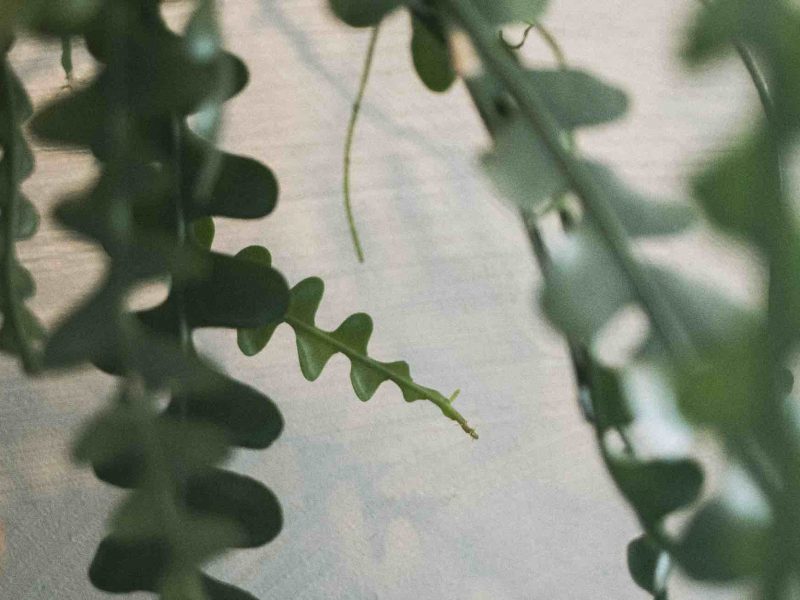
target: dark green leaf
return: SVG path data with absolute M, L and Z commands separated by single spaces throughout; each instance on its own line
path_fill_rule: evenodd
M 413 62 L 417 73 L 425 85 L 434 92 L 445 92 L 455 82 L 456 74 L 450 56 L 449 50 L 443 29 L 440 24 L 437 29 L 433 29 L 432 25 L 412 14 L 412 29 L 413 33 L 411 46 Z
M 212 423 L 223 429 L 230 437 L 231 443 L 248 448 L 263 449 L 269 446 L 280 434 L 283 428 L 283 420 L 277 408 L 269 398 L 257 391 L 232 379 L 218 375 L 217 380 L 188 393 L 188 397 L 185 401 L 187 418 Z M 181 410 L 177 404 L 172 404 L 168 410 L 173 414 L 180 414 Z
M 111 593 L 128 593 L 136 591 L 157 591 L 158 583 L 164 573 L 169 560 L 169 546 L 162 540 L 151 540 L 132 543 L 106 537 L 101 543 L 94 557 L 89 570 L 89 578 L 96 588 Z
M 633 420 L 631 412 L 623 393 L 619 373 L 615 370 L 604 366 L 591 359 L 588 372 L 593 413 L 596 425 L 601 432 L 611 428 L 615 428 L 627 425 Z
M 141 332 L 133 345 L 138 349 L 129 358 L 131 368 L 141 375 L 150 387 L 156 389 L 168 389 L 181 398 L 181 402 L 172 402 L 168 408 L 168 413 L 211 423 L 223 429 L 229 437 L 230 442 L 244 447 L 262 449 L 268 447 L 281 433 L 283 426 L 281 414 L 270 399 L 254 389 L 217 372 L 198 358 L 184 355 L 173 341 Z
M 14 229 L 15 231 L 17 240 L 27 240 L 34 236 L 39 226 L 40 218 L 35 207 L 28 198 L 21 194 L 19 200 L 17 215 L 17 221 Z
M 240 589 L 207 576 L 203 576 L 202 581 L 206 595 L 209 600 L 258 600 L 256 597 Z
M 256 547 L 267 543 L 276 537 L 282 528 L 283 520 L 280 506 L 273 493 L 260 483 L 252 479 L 226 471 L 215 470 L 192 477 L 186 485 L 185 500 L 187 509 L 205 515 L 214 516 L 236 524 L 245 535 L 236 547 Z
M 103 3 L 103 0 L 60 0 L 56 2 L 49 0 L 25 0 L 21 21 L 42 32 L 55 35 L 77 32 L 96 15 Z
M 378 24 L 387 14 L 402 5 L 403 0 L 329 0 L 330 7 L 339 19 L 350 25 L 356 27 L 365 27 Z
M 91 86 L 83 90 L 58 99 L 48 104 L 37 113 L 31 124 L 31 128 L 34 134 L 44 140 L 74 146 L 90 146 L 97 138 L 98 115 L 103 114 L 104 105 L 97 86 Z
M 18 307 L 20 327 L 21 331 L 19 332 L 12 326 L 8 319 L 4 319 L 0 331 L 0 350 L 16 355 L 20 354 L 21 350 L 18 340 L 18 335 L 20 333 L 31 343 L 35 346 L 37 342 L 43 341 L 46 337 L 46 331 L 41 323 L 38 319 L 24 304 Z
M 19 183 L 28 177 L 33 173 L 35 166 L 35 160 L 32 152 L 21 131 L 15 128 L 10 134 L 0 129 L 0 144 L 4 149 L 2 160 L 0 160 L 0 164 L 5 165 L 8 155 L 5 154 L 5 148 L 8 148 L 14 160 L 16 183 Z M 8 194 L 5 178 L 0 189 L 3 193 L 3 197 L 0 202 L 4 202 Z
M 103 480 L 121 487 L 130 487 L 143 481 L 152 474 L 147 470 L 155 467 L 146 463 L 147 444 L 151 443 L 144 433 L 148 428 L 155 432 L 154 439 L 159 446 L 153 450 L 167 457 L 168 463 L 184 474 L 198 471 L 227 458 L 229 454 L 227 435 L 219 428 L 212 424 L 192 422 L 185 423 L 166 416 L 157 417 L 153 415 L 150 422 L 144 422 L 123 404 L 118 403 L 114 408 L 100 415 L 83 430 L 73 450 L 73 455 L 78 462 L 90 462 Z
M 698 64 L 719 55 L 724 51 L 733 52 L 732 40 L 743 40 L 761 47 L 774 59 L 784 51 L 796 49 L 796 32 L 798 25 L 797 12 L 789 8 L 790 3 L 768 0 L 715 0 L 698 9 L 697 18 L 691 29 L 683 53 L 689 64 Z
M 558 69 L 556 70 L 529 70 L 525 74 L 537 90 L 560 125 L 566 129 L 603 124 L 617 119 L 624 115 L 628 108 L 628 100 L 626 94 L 618 88 L 609 85 L 584 71 Z
M 659 267 L 651 267 L 650 272 L 660 291 L 676 309 L 687 332 L 691 337 L 698 351 L 716 351 L 716 348 L 730 344 L 743 335 L 755 334 L 758 327 L 759 317 L 758 313 L 723 295 L 716 289 L 697 280 L 685 278 L 675 273 Z
M 764 390 L 769 389 L 769 377 L 765 360 L 767 348 L 756 332 L 744 328 L 738 337 L 731 337 L 729 343 L 717 347 L 696 359 L 679 366 L 674 376 L 681 411 L 689 419 L 699 424 L 736 431 L 749 426 L 758 413 Z M 734 370 L 730 365 L 737 365 Z
M 12 90 L 14 102 L 14 113 L 18 123 L 23 123 L 28 121 L 33 115 L 34 111 L 32 102 L 22 82 L 16 74 L 12 72 L 11 75 Z
M 199 196 L 196 187 L 197 176 L 202 172 L 210 144 L 187 131 L 184 136 L 183 173 L 182 190 L 183 196 L 187 201 L 187 218 L 192 219 L 207 216 L 216 216 L 243 219 L 252 219 L 264 217 L 271 213 L 276 204 L 279 192 L 277 180 L 271 170 L 255 160 L 222 152 L 217 176 L 208 197 Z
M 121 299 L 121 290 L 108 287 L 104 287 L 59 325 L 49 340 L 45 349 L 44 362 L 49 368 L 63 368 L 104 356 L 116 354 L 118 341 L 119 315 Z
M 254 328 L 281 321 L 289 305 L 289 289 L 283 277 L 275 270 L 253 262 L 211 252 L 210 270 L 207 276 L 193 280 L 183 288 L 182 293 L 186 321 L 193 328 L 209 327 Z M 139 314 L 140 320 L 156 331 L 170 333 L 177 324 L 175 298 L 173 294 L 160 306 Z
M 638 586 L 654 595 L 662 594 L 666 588 L 666 580 L 665 575 L 669 561 L 668 554 L 660 550 L 656 544 L 644 534 L 630 542 L 627 548 L 627 564 L 631 576 Z
M 227 549 L 241 547 L 244 538 L 243 534 L 236 523 L 215 517 L 193 516 L 184 517 L 179 524 L 180 532 L 174 543 L 176 549 L 175 553 L 181 557 L 184 568 L 199 565 Z
M 708 171 L 695 179 L 695 190 L 709 216 L 716 224 L 732 233 L 768 247 L 771 242 L 771 237 L 778 228 L 775 209 L 780 197 L 780 176 L 773 146 L 768 133 L 762 132 L 725 155 Z M 760 202 L 754 202 L 753 198 L 758 198 Z
M 721 582 L 734 580 L 761 572 L 765 559 L 770 548 L 769 539 L 763 525 L 751 522 L 735 515 L 719 501 L 713 501 L 702 508 L 693 519 L 679 545 L 675 557 L 685 571 L 693 578 L 705 581 Z
M 281 321 L 257 328 L 242 329 L 238 329 L 237 334 L 237 340 L 240 350 L 247 356 L 254 356 L 264 349 L 272 337 L 275 330 Z M 245 260 L 250 260 L 266 267 L 271 267 L 272 261 L 271 255 L 267 249 L 260 246 L 250 246 L 239 252 L 236 257 Z
M 136 420 L 131 412 L 122 405 L 117 405 L 112 409 L 100 414 L 86 426 L 79 436 L 73 448 L 73 456 L 75 460 L 82 463 L 87 462 L 106 463 L 116 458 L 126 452 L 136 444 Z
M 703 474 L 696 462 L 687 459 L 675 460 L 660 460 L 644 463 L 625 458 L 611 460 L 610 467 L 619 488 L 645 523 L 656 523 L 672 512 L 691 504 L 699 495 L 703 481 Z
M 190 230 L 191 236 L 194 242 L 198 244 L 201 248 L 208 249 L 212 247 L 215 234 L 215 227 L 213 219 L 210 217 L 206 217 L 195 220 L 191 225 Z

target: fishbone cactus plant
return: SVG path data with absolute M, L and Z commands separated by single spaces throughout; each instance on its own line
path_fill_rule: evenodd
M 90 464 L 101 480 L 129 491 L 110 519 L 108 536 L 100 544 L 88 572 L 94 586 L 109 593 L 152 592 L 171 600 L 245 600 L 253 595 L 202 573 L 204 563 L 231 548 L 254 548 L 270 542 L 281 530 L 283 517 L 279 501 L 263 482 L 220 468 L 235 448 L 267 449 L 280 435 L 284 422 L 275 404 L 260 392 L 227 376 L 203 357 L 193 341 L 193 331 L 210 327 L 249 330 L 274 327 L 283 321 L 307 326 L 314 341 L 303 346 L 317 351 L 323 338 L 345 350 L 357 364 L 353 381 L 359 396 L 367 400 L 385 379 L 403 382 L 407 400 L 427 398 L 472 432 L 446 398 L 411 381 L 404 363 L 381 364 L 365 356 L 372 323 L 365 315 L 351 321 L 347 341 L 321 331 L 289 310 L 296 302 L 281 274 L 249 250 L 235 257 L 212 251 L 215 218 L 256 219 L 269 215 L 277 204 L 278 182 L 270 169 L 253 159 L 234 155 L 215 148 L 223 104 L 246 87 L 249 71 L 239 59 L 223 50 L 214 1 L 200 0 L 183 33 L 175 33 L 164 23 L 159 0 L 71 0 L 56 3 L 28 2 L 0 9 L 3 59 L 0 86 L 0 143 L 3 147 L 0 210 L 3 243 L 0 348 L 20 356 L 27 370 L 66 369 L 88 361 L 119 378 L 119 389 L 112 401 L 85 429 L 74 446 L 74 459 Z M 89 188 L 66 196 L 54 213 L 60 224 L 102 247 L 110 261 L 100 286 L 48 335 L 23 303 L 33 292 L 32 278 L 16 259 L 14 241 L 31 237 L 39 220 L 32 205 L 20 192 L 20 183 L 33 171 L 33 158 L 21 127 L 33 112 L 21 82 L 14 76 L 8 58 L 13 33 L 26 30 L 63 39 L 64 65 L 71 64 L 71 38 L 82 38 L 99 67 L 92 81 L 48 103 L 31 121 L 32 134 L 50 143 L 90 151 L 99 163 L 100 175 Z M 170 292 L 160 305 L 133 313 L 127 306 L 128 296 L 146 282 L 168 279 Z
M 703 2 L 685 54 L 692 64 L 735 48 L 753 78 L 767 117 L 716 165 L 695 180 L 696 196 L 711 221 L 760 249 L 770 273 L 764 309 L 743 308 L 703 284 L 644 261 L 634 249 L 637 237 L 677 233 L 693 221 L 693 213 L 684 205 L 655 203 L 628 189 L 607 167 L 579 155 L 574 139 L 575 128 L 610 121 L 624 112 L 624 95 L 592 77 L 562 65 L 555 71 L 530 70 L 520 63 L 498 30 L 509 22 L 538 24 L 545 2 L 461 0 L 399 1 L 330 0 L 331 8 L 350 26 L 375 26 L 395 9 L 408 7 L 414 21 L 413 61 L 424 83 L 437 92 L 446 89 L 461 75 L 495 143 L 483 161 L 499 192 L 518 207 L 546 279 L 540 298 L 546 315 L 567 337 L 585 411 L 595 428 L 600 451 L 614 481 L 635 512 L 647 534 L 628 546 L 628 563 L 635 581 L 657 598 L 664 600 L 672 562 L 697 579 L 719 581 L 752 578 L 765 599 L 793 598 L 800 584 L 796 510 L 799 504 L 796 400 L 789 396 L 792 378 L 788 368 L 797 340 L 798 225 L 789 204 L 783 163 L 796 147 L 800 82 L 800 7 L 785 0 L 720 0 Z M 746 473 L 744 487 L 753 487 L 769 507 L 767 519 L 744 513 L 724 490 L 708 499 L 701 498 L 704 476 L 699 463 L 692 457 L 643 457 L 627 432 L 637 417 L 635 406 L 648 398 L 631 398 L 627 379 L 636 370 L 651 372 L 676 397 L 685 420 L 714 432 L 734 468 Z M 624 369 L 605 365 L 595 346 L 599 334 L 625 307 L 638 306 L 649 320 L 648 337 Z M 558 208 L 565 231 L 565 243 L 550 249 L 540 231 L 539 216 Z M 691 510 L 689 524 L 680 531 L 667 526 L 667 517 L 679 510 Z

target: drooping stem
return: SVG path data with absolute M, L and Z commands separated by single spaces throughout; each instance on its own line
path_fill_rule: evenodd
M 358 232 L 352 207 L 351 186 L 351 158 L 356 128 L 367 86 L 372 69 L 377 42 L 380 30 L 380 25 L 376 25 L 372 30 L 361 76 L 358 91 L 353 105 L 345 139 L 343 183 L 344 205 L 350 233 L 356 254 L 359 262 L 363 263 L 365 259 L 363 249 Z
M 455 20 L 466 32 L 471 39 L 486 68 L 490 70 L 504 86 L 517 103 L 523 116 L 538 134 L 562 172 L 570 187 L 578 197 L 625 274 L 635 295 L 646 310 L 653 326 L 665 343 L 671 354 L 677 357 L 695 356 L 696 351 L 685 327 L 663 295 L 648 271 L 644 269 L 635 257 L 622 224 L 598 188 L 590 173 L 564 144 L 559 127 L 537 90 L 514 60 L 504 50 L 481 14 L 469 0 L 441 0 L 443 6 L 447 7 Z
M 5 143 L 3 147 L 3 158 L 5 186 L 7 194 L 0 209 L 3 244 L 0 266 L 2 270 L 2 293 L 4 314 L 26 372 L 33 373 L 39 369 L 39 359 L 24 325 L 15 275 L 17 267 L 16 241 L 16 224 L 19 218 L 20 200 L 17 147 L 17 118 L 11 69 L 6 56 L 3 55 L 0 78 L 0 99 L 5 117 L 3 136 Z
M 759 99 L 769 121 L 773 121 L 774 104 L 770 95 L 767 83 L 750 49 L 739 39 L 734 39 L 732 42 L 737 53 L 741 59 L 751 78 L 759 96 Z M 700 4 L 707 8 L 710 4 L 709 0 L 698 0 Z
M 464 431 L 474 439 L 478 439 L 478 434 L 452 405 L 458 392 L 448 399 L 434 390 L 421 386 L 410 379 L 396 373 L 381 363 L 362 353 L 353 351 L 348 345 L 341 342 L 332 335 L 293 316 L 287 315 L 284 320 L 294 329 L 323 342 L 328 346 L 332 347 L 352 361 L 360 363 L 381 374 L 389 380 L 395 383 L 402 390 L 408 390 L 435 404 L 445 416 L 459 424 Z

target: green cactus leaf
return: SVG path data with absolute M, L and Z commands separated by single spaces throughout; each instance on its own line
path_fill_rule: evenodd
M 295 332 L 299 360 L 302 373 L 310 381 L 316 380 L 332 356 L 341 353 L 351 360 L 351 382 L 357 397 L 363 401 L 369 400 L 383 382 L 391 381 L 399 387 L 406 401 L 427 400 L 434 403 L 449 418 L 457 422 L 465 432 L 476 438 L 476 432 L 452 406 L 453 397 L 449 399 L 437 391 L 417 384 L 411 377 L 408 365 L 403 362 L 380 362 L 369 356 L 367 348 L 373 327 L 372 319 L 364 313 L 351 315 L 334 331 L 328 333 L 315 325 L 316 315 L 324 293 L 324 284 L 320 278 L 312 277 L 299 282 L 291 291 L 291 299 L 288 311 L 282 321 L 288 324 Z M 256 354 L 267 345 L 281 320 L 261 328 L 253 329 L 240 329 L 238 335 L 240 347 L 244 353 L 251 356 Z M 272 261 L 268 251 L 250 247 L 239 254 L 239 258 L 248 257 L 263 264 L 268 264 Z

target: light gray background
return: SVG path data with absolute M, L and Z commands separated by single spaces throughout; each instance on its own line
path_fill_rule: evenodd
M 364 267 L 354 261 L 341 206 L 341 146 L 367 40 L 367 32 L 345 29 L 330 17 L 322 0 L 231 0 L 222 2 L 228 45 L 251 65 L 252 85 L 228 107 L 224 146 L 262 159 L 276 170 L 282 185 L 282 201 L 272 217 L 257 223 L 220 223 L 217 247 L 232 252 L 252 243 L 266 244 L 292 284 L 309 275 L 322 275 L 328 286 L 318 321 L 332 328 L 353 311 L 368 310 L 377 322 L 371 349 L 381 360 L 407 358 L 418 381 L 447 393 L 461 387 L 460 407 L 482 434 L 475 443 L 428 404 L 405 405 L 398 391 L 387 384 L 368 405 L 356 400 L 348 387 L 348 362 L 337 356 L 315 385 L 301 378 L 289 329 L 280 329 L 269 349 L 252 360 L 239 355 L 230 332 L 199 334 L 200 345 L 232 373 L 271 395 L 285 413 L 286 433 L 268 452 L 240 452 L 234 466 L 266 482 L 281 498 L 287 523 L 281 536 L 266 548 L 237 553 L 211 570 L 267 599 L 521 599 L 646 598 L 627 578 L 624 549 L 639 528 L 605 476 L 590 429 L 580 420 L 564 345 L 532 307 L 539 279 L 519 224 L 485 182 L 475 159 L 488 140 L 460 85 L 446 95 L 432 95 L 416 80 L 409 61 L 407 16 L 392 17 L 382 33 L 354 156 L 354 201 L 367 255 Z M 687 174 L 755 111 L 755 99 L 742 68 L 732 60 L 700 75 L 687 76 L 675 61 L 681 31 L 695 2 L 688 0 L 555 0 L 546 20 L 563 45 L 571 62 L 620 83 L 632 93 L 632 111 L 624 121 L 582 137 L 581 145 L 645 189 L 663 195 L 680 195 Z M 75 430 L 104 403 L 112 381 L 90 370 L 31 383 L 18 375 L 15 364 L 3 358 L 0 371 L 4 383 L 0 405 L 0 514 L 6 534 L 6 551 L 0 567 L 0 598 L 81 600 L 104 597 L 90 588 L 84 575 L 117 492 L 68 462 L 66 453 Z M 102 257 L 48 223 L 21 252 L 40 284 L 34 307 L 51 324 L 67 311 L 102 273 Z M 687 239 L 650 248 L 653 255 L 679 264 L 746 297 L 748 264 L 697 231 Z M 40 148 L 38 173 L 25 187 L 45 214 L 63 190 L 77 187 L 91 175 L 89 157 Z M 23 41 L 13 55 L 38 104 L 59 91 L 58 49 Z M 675 599 L 726 598 L 676 578 Z M 534 61 L 550 63 L 544 46 L 532 39 L 526 53 Z M 179 3 L 170 9 L 178 15 L 189 6 Z

